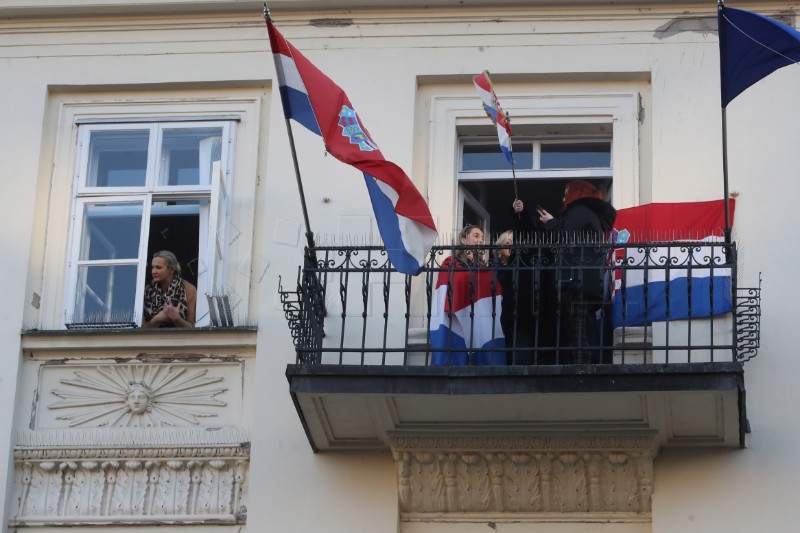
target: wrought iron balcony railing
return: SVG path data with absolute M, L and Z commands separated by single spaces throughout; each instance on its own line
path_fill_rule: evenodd
M 503 246 L 437 246 L 431 252 L 428 262 L 416 277 L 396 273 L 381 246 L 319 247 L 308 249 L 294 290 L 279 290 L 296 349 L 298 364 L 363 365 L 654 364 L 745 361 L 755 356 L 760 342 L 760 279 L 758 288 L 740 288 L 737 282 L 736 245 L 704 241 L 624 244 L 565 240 Z

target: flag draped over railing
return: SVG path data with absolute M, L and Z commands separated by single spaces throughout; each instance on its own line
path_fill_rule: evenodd
M 726 107 L 733 99 L 754 84 L 778 69 L 800 61 L 800 32 L 780 22 L 756 13 L 721 6 L 718 12 L 718 20 L 721 74 L 722 108 Z
M 399 272 L 414 275 L 419 273 L 437 236 L 436 227 L 425 200 L 406 174 L 400 167 L 384 158 L 379 148 L 363 125 L 354 107 L 343 90 L 305 58 L 275 27 L 268 18 L 267 25 L 285 117 L 294 120 L 323 138 L 328 153 L 363 172 L 380 233 L 389 258 Z
M 630 245 L 616 249 L 614 263 L 620 267 L 615 269 L 612 296 L 612 322 L 614 327 L 636 326 L 659 321 L 712 316 L 732 311 L 731 265 L 724 246 L 712 243 L 723 243 L 724 205 L 722 200 L 680 203 L 653 203 L 631 208 L 618 210 L 612 238 L 617 243 Z M 736 201 L 729 199 L 729 207 L 732 214 Z
M 513 166 L 513 156 L 511 142 L 511 128 L 509 118 L 507 114 L 502 108 L 493 89 L 492 83 L 487 70 L 472 78 L 482 102 L 484 109 L 497 129 L 500 147 L 509 163 Z

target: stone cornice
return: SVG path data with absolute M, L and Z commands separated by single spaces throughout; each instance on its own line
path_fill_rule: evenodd
M 35 331 L 23 333 L 21 346 L 25 354 L 32 357 L 59 357 L 112 354 L 115 358 L 127 353 L 135 356 L 141 353 L 166 356 L 170 353 L 181 353 L 186 354 L 187 350 L 196 351 L 195 358 L 199 355 L 211 353 L 236 354 L 242 356 L 254 356 L 255 352 L 257 332 L 256 328 L 243 327 L 239 328 L 196 328 L 147 330 L 139 329 L 131 330 L 79 332 L 62 330 L 54 331 Z M 193 354 L 189 353 L 183 359 L 191 359 Z M 169 347 L 169 353 L 165 354 L 165 347 Z
M 654 456 L 656 449 L 655 432 L 649 432 L 630 435 L 612 435 L 560 434 L 542 435 L 462 434 L 458 435 L 390 434 L 389 441 L 392 449 L 417 450 L 494 450 L 498 451 L 523 449 L 544 451 L 569 449 L 574 450 L 624 449 L 651 450 Z
M 159 428 L 62 430 L 46 430 L 40 431 L 22 430 L 17 433 L 15 449 L 52 449 L 61 450 L 74 449 L 84 451 L 89 448 L 104 449 L 129 448 L 139 450 L 147 449 L 174 448 L 238 447 L 249 446 L 250 436 L 247 430 L 236 427 L 227 427 L 218 429 L 196 428 L 165 429 Z

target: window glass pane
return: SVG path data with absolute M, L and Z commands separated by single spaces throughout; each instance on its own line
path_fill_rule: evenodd
M 611 143 L 605 142 L 601 143 L 570 143 L 542 144 L 541 151 L 541 169 L 580 168 L 611 168 Z
M 207 185 L 211 183 L 211 167 L 212 163 L 221 159 L 222 136 L 222 127 L 213 128 L 169 129 L 164 131 L 161 152 L 159 184 L 172 186 L 195 185 Z
M 86 204 L 84 210 L 83 228 L 79 261 L 138 258 L 141 229 L 142 213 L 142 202 L 128 203 Z
M 107 187 L 144 186 L 146 179 L 147 155 L 149 136 L 149 130 L 127 130 L 125 131 L 92 131 L 90 137 L 89 159 L 86 182 L 87 187 Z
M 73 316 L 70 322 L 75 323 L 91 323 L 134 322 L 134 316 L 137 270 L 137 265 L 113 265 L 109 266 L 81 266 L 78 273 L 77 294 Z
M 511 166 L 500 148 L 499 144 L 475 145 L 467 144 L 463 146 L 463 154 L 461 171 L 509 170 Z M 529 143 L 521 143 L 513 145 L 513 158 L 517 169 L 532 169 L 532 145 Z

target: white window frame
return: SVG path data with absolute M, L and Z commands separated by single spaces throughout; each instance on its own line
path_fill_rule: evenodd
M 459 138 L 458 168 L 458 181 L 483 180 L 499 179 L 503 180 L 512 179 L 514 173 L 517 179 L 579 179 L 612 178 L 613 160 L 613 139 L 608 135 L 597 135 L 587 134 L 555 139 L 544 137 L 523 137 L 515 138 L 512 145 L 532 144 L 532 154 L 533 164 L 532 168 L 525 168 L 515 167 L 513 174 L 511 169 L 495 170 L 462 170 L 464 147 L 470 145 L 499 145 L 496 136 L 492 135 L 478 137 L 466 136 Z M 585 167 L 558 169 L 541 169 L 541 151 L 542 145 L 594 143 L 607 141 L 611 146 L 611 159 L 609 167 Z
M 200 209 L 200 231 L 198 237 L 198 271 L 197 326 L 209 325 L 208 307 L 205 294 L 219 294 L 224 290 L 225 266 L 219 244 L 225 240 L 227 215 L 230 211 L 232 166 L 235 146 L 236 124 L 235 120 L 181 121 L 159 120 L 155 118 L 148 122 L 135 121 L 110 124 L 83 123 L 79 126 L 76 163 L 74 175 L 71 229 L 69 233 L 67 269 L 63 306 L 63 324 L 72 322 L 76 304 L 79 270 L 86 262 L 79 261 L 85 205 L 103 203 L 143 202 L 135 299 L 134 320 L 141 321 L 146 273 L 150 260 L 147 253 L 152 207 L 154 203 L 167 200 L 207 200 L 208 207 Z M 88 174 L 90 139 L 93 131 L 149 130 L 148 157 L 144 186 L 116 187 L 89 187 L 85 183 Z M 159 184 L 161 166 L 158 160 L 165 130 L 174 129 L 190 129 L 222 128 L 222 148 L 219 165 L 214 165 L 208 184 L 172 186 Z
M 532 88 L 530 94 L 506 93 L 503 97 L 504 108 L 513 116 L 512 129 L 521 130 L 520 125 L 541 125 L 560 124 L 591 125 L 606 124 L 612 127 L 612 170 L 613 188 L 611 201 L 617 207 L 639 205 L 639 91 L 599 91 L 592 93 L 538 93 Z M 487 119 L 478 96 L 433 94 L 431 98 L 429 122 L 431 128 L 427 132 L 427 192 L 431 211 L 438 214 L 438 226 L 440 234 L 453 234 L 457 229 L 459 196 L 458 192 L 459 172 L 460 128 L 472 131 L 486 126 Z M 571 176 L 577 175 L 571 168 L 569 171 L 546 171 L 554 173 L 550 177 L 566 172 Z

